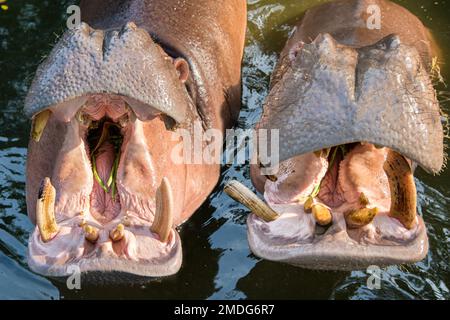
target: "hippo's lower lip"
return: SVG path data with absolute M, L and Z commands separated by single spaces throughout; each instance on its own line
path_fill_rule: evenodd
M 416 193 L 414 181 L 405 179 L 412 176 L 410 165 L 404 158 L 391 150 L 365 143 L 335 147 L 324 153 L 312 153 L 295 157 L 281 163 L 279 173 L 275 181 L 267 179 L 264 186 L 264 197 L 269 207 L 281 216 L 272 221 L 263 219 L 264 215 L 253 214 L 247 219 L 249 245 L 256 255 L 268 260 L 284 262 L 303 267 L 317 269 L 350 270 L 365 268 L 371 265 L 385 266 L 393 264 L 413 263 L 422 260 L 428 252 L 428 243 L 425 226 L 421 217 L 416 215 Z M 331 215 L 331 225 L 320 226 L 320 217 L 316 215 L 315 206 L 319 206 Z
M 131 273 L 142 276 L 166 276 L 176 273 L 181 266 L 182 258 L 181 241 L 177 232 L 174 228 L 174 210 L 172 191 L 169 179 L 163 178 L 160 187 L 150 196 L 145 198 L 135 193 L 136 188 L 151 189 L 154 182 L 151 157 L 143 144 L 142 124 L 122 97 L 112 95 L 94 94 L 83 100 L 84 104 L 75 111 L 66 110 L 70 115 L 66 123 L 66 140 L 60 154 L 56 156 L 54 165 L 56 169 L 54 175 L 45 179 L 43 190 L 47 192 L 40 192 L 36 212 L 37 226 L 29 242 L 29 265 L 35 271 L 48 276 L 70 276 L 74 271 L 73 266 L 77 266 L 79 272 L 98 271 L 117 271 Z M 141 169 L 140 176 L 128 178 L 130 170 L 134 170 L 137 165 Z M 57 118 L 66 119 L 59 108 L 49 112 Z M 151 181 L 143 181 L 141 176 L 149 176 Z M 130 167 L 130 163 L 139 164 Z

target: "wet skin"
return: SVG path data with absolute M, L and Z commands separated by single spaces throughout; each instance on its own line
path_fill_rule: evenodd
M 281 216 L 271 223 L 252 214 L 248 219 L 248 239 L 252 251 L 262 258 L 314 269 L 354 270 L 373 265 L 381 266 L 421 261 L 429 251 L 425 225 L 421 217 L 416 215 L 416 191 L 412 174 L 417 165 L 434 174 L 439 173 L 443 164 L 443 134 L 439 106 L 430 76 L 433 58 L 438 54 L 430 34 L 417 17 L 400 6 L 388 1 L 345 0 L 332 2 L 313 8 L 305 14 L 282 51 L 271 80 L 271 88 L 258 129 L 280 129 L 280 170 L 273 176 L 264 176 L 259 168 L 264 164 L 251 166 L 252 183 L 264 196 L 266 203 Z M 368 30 L 367 25 L 367 6 L 376 4 L 381 10 L 381 29 Z
M 50 276 L 65 276 L 70 274 L 69 265 L 76 265 L 83 271 L 119 271 L 144 276 L 164 276 L 176 273 L 182 264 L 181 241 L 175 228 L 188 219 L 205 200 L 218 181 L 220 165 L 195 165 L 174 163 L 171 150 L 181 142 L 173 138 L 173 133 L 184 129 L 193 134 L 194 122 L 200 122 L 203 129 L 214 128 L 222 131 L 232 126 L 239 112 L 241 91 L 240 80 L 246 21 L 246 1 L 235 0 L 224 3 L 213 1 L 81 1 L 82 25 L 71 31 L 67 31 L 38 70 L 26 100 L 25 113 L 34 119 L 32 133 L 39 135 L 30 139 L 27 164 L 27 204 L 29 217 L 37 226 L 29 241 L 29 265 L 36 272 Z M 50 221 L 53 211 L 56 222 Z

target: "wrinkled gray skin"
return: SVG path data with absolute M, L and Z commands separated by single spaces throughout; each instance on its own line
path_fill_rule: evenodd
M 80 97 L 90 93 L 105 92 L 118 94 L 138 100 L 142 104 L 150 106 L 171 117 L 179 123 L 184 123 L 192 119 L 195 108 L 183 93 L 182 85 L 175 72 L 153 72 L 157 70 L 166 70 L 171 63 L 166 59 L 163 53 L 145 30 L 137 27 L 134 23 L 128 23 L 120 30 L 103 31 L 90 28 L 88 24 L 83 22 L 74 31 L 65 33 L 53 50 L 51 55 L 39 68 L 26 99 L 24 112 L 30 117 L 48 107 Z M 149 118 L 150 108 L 140 111 L 144 119 Z M 166 88 L 173 88 L 169 92 Z M 135 63 L 139 61 L 144 63 Z
M 418 163 L 425 169 L 434 173 L 440 172 L 443 162 L 443 134 L 438 103 L 428 73 L 421 62 L 420 56 L 415 48 L 403 44 L 398 36 L 389 36 L 370 46 L 355 49 L 338 43 L 328 34 L 320 34 L 313 43 L 304 45 L 299 51 L 290 52 L 293 56 L 292 63 L 279 82 L 274 85 L 266 101 L 264 114 L 259 125 L 261 129 L 280 128 L 280 161 L 286 160 L 294 156 L 342 144 L 365 141 L 392 148 Z
M 280 130 L 280 161 L 321 149 L 344 144 L 364 141 L 390 148 L 397 151 L 432 173 L 439 173 L 443 164 L 443 132 L 438 101 L 428 73 L 434 53 L 434 45 L 429 33 L 418 19 L 404 8 L 391 2 L 382 0 L 342 0 L 329 3 L 313 8 L 307 12 L 284 48 L 271 80 L 271 90 L 264 106 L 264 112 L 258 128 Z M 421 231 L 413 241 L 397 246 L 359 244 L 351 239 L 343 227 L 334 225 L 323 236 L 318 236 L 310 243 L 291 243 L 271 237 L 266 225 L 252 215 L 248 220 L 248 238 L 251 249 L 257 256 L 270 260 L 284 262 L 303 267 L 317 269 L 351 270 L 365 268 L 371 264 L 386 265 L 415 262 L 424 258 L 428 251 L 428 241 L 423 221 L 419 218 Z M 369 30 L 366 26 L 368 6 L 374 4 L 380 6 L 382 17 L 382 29 Z M 264 192 L 265 177 L 261 175 L 258 166 L 251 166 L 252 182 L 260 192 Z

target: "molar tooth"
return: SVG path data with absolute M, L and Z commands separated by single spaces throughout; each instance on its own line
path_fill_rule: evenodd
M 373 209 L 365 208 L 360 208 L 362 209 L 354 210 L 350 211 L 344 214 L 347 226 L 351 229 L 355 229 L 363 227 L 371 223 L 379 211 L 378 208 L 371 208 Z
M 164 177 L 156 193 L 156 210 L 154 220 L 151 229 L 152 232 L 158 234 L 162 242 L 167 242 L 173 225 L 173 210 L 174 212 L 173 205 L 174 205 L 173 201 L 172 190 L 168 179 Z
M 267 222 L 273 221 L 279 218 L 280 215 L 271 208 L 255 194 L 249 189 L 237 181 L 231 181 L 225 186 L 224 190 L 228 195 L 236 201 L 244 205 L 252 211 L 253 213 Z
M 92 123 L 92 121 L 89 116 L 82 111 L 79 111 L 76 115 L 76 117 L 79 123 L 85 126 L 90 127 Z
M 110 237 L 113 242 L 117 242 L 123 239 L 123 238 L 125 234 L 125 229 L 123 224 L 118 224 L 115 229 L 113 229 L 110 233 Z
M 328 226 L 331 222 L 332 224 L 332 216 L 330 210 L 324 206 L 320 204 L 316 204 L 312 206 L 312 213 L 316 222 L 320 225 L 323 226 Z
M 33 119 L 32 129 L 31 133 L 32 137 L 35 142 L 39 142 L 43 133 L 51 113 L 51 111 L 49 110 L 45 110 L 37 114 Z
M 388 178 L 391 195 L 391 205 L 389 215 L 390 216 L 399 220 L 407 229 L 411 229 L 414 227 L 416 220 L 417 193 L 413 175 L 408 161 L 400 154 L 390 149 L 385 162 L 383 168 Z
M 86 225 L 83 226 L 83 229 L 85 233 L 85 239 L 90 242 L 94 244 L 96 243 L 99 237 L 99 231 L 97 228 L 86 224 Z
M 40 233 L 41 238 L 43 242 L 48 242 L 54 238 L 58 234 L 59 228 L 56 222 L 54 210 L 55 201 L 56 193 L 55 189 L 51 183 L 50 179 L 47 176 L 43 181 L 40 188 L 36 208 L 36 217 L 37 223 Z

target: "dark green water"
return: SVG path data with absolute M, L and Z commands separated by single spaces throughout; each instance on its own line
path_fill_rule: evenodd
M 419 170 L 417 177 L 417 186 L 419 193 L 419 210 L 427 223 L 430 242 L 430 253 L 424 261 L 411 266 L 393 267 L 385 270 L 381 290 L 369 290 L 366 285 L 368 275 L 363 272 L 324 272 L 310 271 L 261 260 L 251 254 L 247 245 L 245 220 L 248 213 L 242 206 L 233 202 L 221 191 L 224 183 L 232 177 L 244 181 L 250 187 L 248 166 L 224 167 L 220 184 L 199 211 L 181 229 L 184 251 L 184 265 L 176 276 L 139 286 L 85 287 L 79 291 L 69 291 L 63 283 L 53 282 L 29 271 L 26 262 L 27 237 L 33 228 L 26 215 L 25 194 L 25 173 L 26 150 L 30 123 L 22 114 L 23 100 L 34 71 L 44 55 L 48 53 L 58 36 L 64 31 L 67 7 L 72 1 L 42 1 L 8 0 L 8 11 L 0 10 L 0 256 L 0 298 L 18 299 L 23 298 L 41 299 L 76 298 L 151 298 L 168 299 L 177 298 L 220 299 L 267 298 L 380 299 L 449 299 L 450 273 L 449 261 L 450 233 L 449 211 L 450 207 L 450 169 L 438 177 L 428 176 Z M 249 0 L 249 24 L 244 65 L 244 85 L 243 108 L 238 125 L 242 128 L 251 128 L 260 117 L 262 102 L 267 93 L 268 83 L 274 64 L 292 26 L 306 8 L 324 1 L 279 0 Z M 450 1 L 422 1 L 396 1 L 413 11 L 432 30 L 443 51 L 442 75 L 450 80 L 450 8 Z M 443 110 L 449 111 L 447 88 L 441 84 L 439 88 Z

